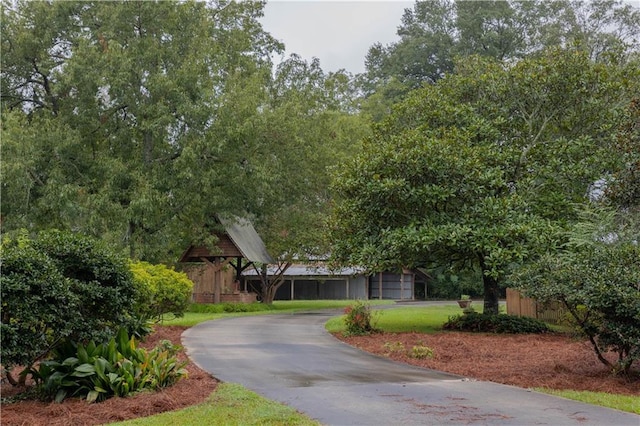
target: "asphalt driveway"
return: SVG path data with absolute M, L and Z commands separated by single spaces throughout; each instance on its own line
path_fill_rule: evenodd
M 640 426 L 640 416 L 572 401 L 514 387 L 473 380 L 445 373 L 404 365 L 357 350 L 339 341 L 324 330 L 324 323 L 340 311 L 322 311 L 284 315 L 270 315 L 230 318 L 202 323 L 185 331 L 182 340 L 189 356 L 196 364 L 222 381 L 238 383 L 270 399 L 282 402 L 327 425 L 525 425 L 627 425 Z

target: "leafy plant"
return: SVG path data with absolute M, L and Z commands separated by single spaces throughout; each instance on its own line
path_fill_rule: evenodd
M 4 236 L 1 248 L 2 273 L 0 279 L 2 313 L 1 330 L 2 334 L 1 349 L 2 363 L 8 369 L 16 365 L 30 366 L 36 361 L 43 358 L 66 339 L 78 341 L 104 341 L 113 336 L 120 326 L 128 327 L 134 321 L 133 306 L 135 291 L 125 259 L 116 254 L 100 241 L 83 235 L 58 231 L 44 231 L 31 238 L 24 231 L 16 236 Z
M 176 271 L 161 264 L 155 265 L 145 262 L 131 262 L 130 266 L 138 292 L 136 307 L 139 315 L 157 322 L 163 319 L 165 315 L 172 314 L 180 318 L 188 308 L 192 293 L 193 283 L 185 273 Z
M 347 306 L 344 311 L 345 315 L 345 320 L 346 329 L 345 334 L 350 335 L 366 335 L 380 331 L 375 326 L 375 319 L 370 304 L 361 301 L 357 301 L 355 304 Z
M 385 342 L 384 346 L 383 347 L 389 354 L 392 353 L 403 353 L 407 350 L 402 342 Z
M 544 256 L 535 263 L 522 268 L 512 281 L 529 296 L 544 304 L 553 302 L 560 303 L 568 314 L 571 323 L 577 331 L 589 340 L 598 359 L 614 373 L 628 373 L 633 363 L 640 359 L 640 248 L 638 241 L 640 234 L 640 226 L 633 216 L 605 209 L 582 212 L 583 221 L 575 226 L 569 236 L 568 249 L 562 253 Z M 616 362 L 609 361 L 604 355 L 607 351 L 614 351 L 618 357 Z
M 528 333 L 544 333 L 550 331 L 549 327 L 543 322 L 532 318 L 524 317 L 519 317 L 502 314 L 497 315 L 471 312 L 461 315 L 452 317 L 443 325 L 443 329 L 448 330 L 452 330 L 476 332 L 486 332 L 511 334 Z
M 186 374 L 185 366 L 187 362 L 178 362 L 176 355 L 179 348 L 166 341 L 149 352 L 142 348 L 137 348 L 133 337 L 129 338 L 125 328 L 121 328 L 116 337 L 105 344 L 96 344 L 92 341 L 85 345 L 68 341 L 53 352 L 53 358 L 43 362 L 36 368 L 28 369 L 23 372 L 24 376 L 30 373 L 44 394 L 58 403 L 69 397 L 83 397 L 89 402 L 100 401 L 112 396 L 125 396 L 131 393 L 145 389 L 154 390 L 171 385 Z
M 409 356 L 416 359 L 433 358 L 434 354 L 434 353 L 433 349 L 427 346 L 421 345 L 423 344 L 419 344 L 414 346 L 413 346 L 411 351 L 409 354 Z

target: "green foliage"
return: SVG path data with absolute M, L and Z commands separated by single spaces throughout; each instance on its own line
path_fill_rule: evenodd
M 113 396 L 123 397 L 135 392 L 146 389 L 155 390 L 172 385 L 186 374 L 185 366 L 187 362 L 178 362 L 176 355 L 179 348 L 166 341 L 151 351 L 136 347 L 134 338 L 127 335 L 127 330 L 123 328 L 108 343 L 96 344 L 92 341 L 85 345 L 68 341 L 52 352 L 52 359 L 41 362 L 37 368 L 25 370 L 23 374 L 32 374 L 43 394 L 57 402 L 61 402 L 68 397 L 83 397 L 89 402 L 100 401 Z
M 469 270 L 451 271 L 449 266 L 443 266 L 431 269 L 427 272 L 433 278 L 427 282 L 427 293 L 425 298 L 449 300 L 455 300 L 462 294 L 468 294 L 474 297 L 482 297 L 483 293 L 483 279 L 481 271 L 475 270 Z
M 418 359 L 433 358 L 434 354 L 433 349 L 420 343 L 420 344 L 413 346 L 409 355 L 412 358 Z
M 433 358 L 434 352 L 432 348 L 425 346 L 422 342 L 418 342 L 418 344 L 413 346 L 409 351 L 407 350 L 402 342 L 386 342 L 383 346 L 388 355 L 395 353 L 406 353 L 409 357 L 417 359 Z
M 452 317 L 443 325 L 443 329 L 450 330 L 476 332 L 501 333 L 511 334 L 528 333 L 544 333 L 550 331 L 549 327 L 543 322 L 533 318 L 513 316 L 504 314 L 500 314 L 496 315 L 472 312 Z
M 375 314 L 372 312 L 370 304 L 358 300 L 355 304 L 347 306 L 344 310 L 345 315 L 344 320 L 346 326 L 345 335 L 366 335 L 380 331 L 375 327 Z
M 543 303 L 559 302 L 567 311 L 572 324 L 580 333 L 589 339 L 598 359 L 615 373 L 628 373 L 633 363 L 640 359 L 640 249 L 638 243 L 640 228 L 636 218 L 622 212 L 616 212 L 609 209 L 594 209 L 583 212 L 582 222 L 577 223 L 569 234 L 569 243 L 565 251 L 544 256 L 536 262 L 522 268 L 513 278 L 513 282 L 529 296 Z M 619 358 L 613 364 L 602 355 L 608 351 L 616 352 Z
M 427 83 L 431 84 L 454 72 L 456 56 L 465 60 L 468 56 L 476 55 L 511 63 L 539 54 L 546 48 L 574 46 L 585 52 L 593 59 L 608 61 L 614 58 L 627 57 L 638 51 L 636 42 L 640 36 L 640 13 L 637 8 L 620 0 L 584 2 L 535 0 L 531 1 L 503 1 L 487 2 L 456 0 L 418 0 L 411 9 L 406 9 L 398 30 L 399 40 L 386 46 L 376 43 L 369 50 L 366 57 L 366 73 L 360 82 L 367 97 L 364 109 L 377 119 L 388 114 L 390 107 L 410 91 Z
M 176 271 L 161 264 L 153 265 L 147 262 L 131 262 L 130 267 L 139 297 L 136 304 L 136 309 L 140 317 L 147 318 L 157 321 L 162 321 L 165 315 L 172 314 L 177 317 L 182 317 L 189 306 L 192 293 L 193 283 L 185 273 Z
M 534 58 L 524 59 L 509 67 L 476 56 L 459 63 L 457 74 L 415 91 L 395 108 L 391 116 L 374 128 L 374 136 L 366 140 L 361 152 L 337 169 L 333 183 L 336 199 L 331 226 L 332 254 L 336 263 L 363 266 L 374 272 L 400 268 L 450 267 L 453 272 L 475 270 L 482 272 L 485 312 L 498 313 L 498 298 L 506 277 L 516 266 L 564 243 L 563 229 L 578 218 L 576 205 L 587 202 L 591 186 L 622 165 L 620 153 L 613 149 L 615 130 L 626 117 L 623 113 L 639 87 L 640 68 L 634 65 L 601 64 L 591 61 L 585 53 L 571 50 L 553 50 Z
M 15 238 L 5 237 L 2 244 L 2 273 L 0 280 L 2 299 L 2 358 L 4 366 L 29 365 L 43 357 L 65 339 L 80 341 L 109 339 L 120 326 L 128 326 L 134 321 L 133 306 L 135 291 L 125 259 L 117 255 L 101 242 L 85 236 L 57 231 L 39 233 L 35 239 L 29 239 L 23 234 Z
M 386 354 L 397 353 L 403 353 L 407 350 L 402 342 L 385 342 L 383 346 L 383 348 L 388 353 Z
M 232 303 L 210 304 L 198 304 L 194 303 L 189 305 L 188 312 L 197 313 L 223 313 L 246 312 L 257 312 L 274 310 L 272 306 L 257 302 L 252 304 L 244 303 Z
M 3 160 L 0 164 L 3 180 L 3 198 L 0 207 L 5 231 L 25 227 L 32 231 L 50 228 L 81 230 L 116 245 L 135 259 L 170 264 L 190 244 L 211 243 L 216 215 L 250 216 L 274 257 L 306 255 L 309 250 L 324 252 L 320 247 L 324 219 L 329 201 L 327 168 L 355 149 L 357 140 L 369 132 L 366 121 L 355 113 L 351 76 L 344 72 L 324 73 L 316 60 L 308 63 L 294 54 L 273 69 L 272 55 L 284 52 L 284 46 L 263 30 L 260 20 L 265 1 L 232 2 L 226 1 L 196 2 L 39 2 L 19 1 L 2 3 L 1 99 Z

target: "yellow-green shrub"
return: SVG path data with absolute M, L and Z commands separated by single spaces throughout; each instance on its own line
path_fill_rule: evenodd
M 192 293 L 193 283 L 185 273 L 176 271 L 161 264 L 155 265 L 145 262 L 131 262 L 130 267 L 134 277 L 134 282 L 137 288 L 137 309 L 140 316 L 154 320 L 159 321 L 167 314 L 172 314 L 178 317 L 183 316 L 189 305 Z

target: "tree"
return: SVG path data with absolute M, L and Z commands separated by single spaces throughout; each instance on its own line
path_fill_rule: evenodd
M 260 160 L 238 136 L 238 127 L 259 108 L 263 83 L 269 80 L 272 69 L 269 54 L 283 47 L 263 31 L 258 21 L 264 4 L 260 2 L 239 3 L 222 0 L 203 3 L 187 2 L 3 2 L 2 37 L 2 97 L 4 169 L 12 179 L 3 181 L 2 226 L 7 230 L 25 227 L 33 231 L 53 227 L 85 231 L 122 247 L 131 257 L 152 260 L 173 260 L 184 246 L 207 238 L 216 214 L 246 211 L 250 200 L 238 192 L 251 193 L 259 184 L 251 173 L 251 166 Z
M 261 278 L 260 292 L 263 303 L 271 303 L 279 286 L 284 282 L 282 276 L 291 264 L 326 255 L 328 249 L 324 240 L 324 229 L 331 199 L 328 190 L 330 177 L 329 169 L 354 151 L 359 140 L 368 132 L 367 121 L 354 113 L 354 91 L 350 76 L 343 72 L 323 73 L 318 60 L 307 62 L 295 54 L 278 66 L 273 81 L 268 87 L 267 96 L 259 114 L 246 124 L 245 140 L 250 140 L 263 161 L 252 169 L 262 182 L 260 204 L 253 207 L 254 222 L 270 253 L 276 260 L 276 264 L 268 271 L 266 265 L 255 265 L 256 271 Z
M 366 59 L 366 73 L 360 78 L 362 90 L 367 99 L 362 108 L 377 119 L 396 102 L 410 91 L 426 83 L 432 84 L 454 71 L 455 58 L 476 55 L 513 63 L 527 56 L 538 54 L 550 47 L 578 47 L 595 60 L 607 61 L 612 54 L 627 56 L 636 51 L 640 37 L 640 10 L 619 0 L 605 0 L 589 2 L 574 1 L 472 1 L 439 0 L 435 1 L 416 1 L 412 9 L 406 9 L 398 30 L 399 41 L 386 46 L 376 43 L 369 49 Z
M 550 52 L 538 59 L 526 59 L 511 67 L 478 58 L 465 60 L 456 74 L 417 91 L 395 108 L 391 116 L 375 128 L 374 136 L 366 140 L 361 154 L 340 167 L 333 184 L 337 199 L 333 219 L 333 254 L 337 262 L 365 266 L 373 272 L 393 268 L 425 266 L 434 263 L 460 269 L 475 267 L 482 271 L 486 313 L 497 313 L 499 289 L 511 267 L 563 242 L 557 233 L 577 218 L 575 203 L 585 202 L 590 186 L 618 164 L 616 154 L 611 150 L 613 135 L 603 129 L 615 129 L 632 93 L 628 84 L 637 81 L 638 69 L 635 65 L 624 67 L 594 63 L 583 53 L 571 50 Z
M 30 366 L 67 340 L 79 342 L 93 340 L 102 341 L 114 336 L 119 327 L 128 327 L 135 321 L 134 304 L 136 293 L 126 261 L 100 242 L 84 236 L 56 231 L 41 232 L 35 239 L 29 239 L 24 234 L 12 239 L 5 237 L 2 244 L 2 273 L 0 279 L 2 298 L 2 319 L 0 325 L 2 332 L 2 363 L 9 369 L 16 365 Z

